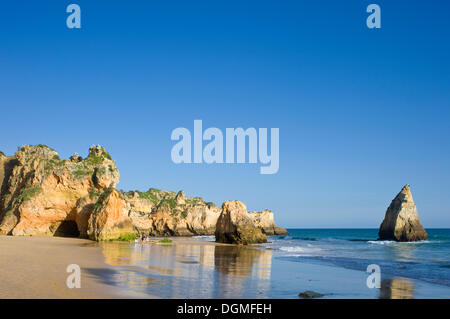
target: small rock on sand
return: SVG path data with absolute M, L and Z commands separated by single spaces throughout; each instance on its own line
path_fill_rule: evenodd
M 300 292 L 298 296 L 305 299 L 319 298 L 324 296 L 323 294 L 312 291 L 303 291 L 305 292 Z

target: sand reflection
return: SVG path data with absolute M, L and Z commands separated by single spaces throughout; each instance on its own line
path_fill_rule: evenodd
M 216 274 L 216 297 L 221 298 L 232 298 L 247 295 L 249 289 L 254 290 L 250 293 L 254 294 L 255 292 L 262 297 L 267 295 L 270 284 L 272 251 L 250 247 L 234 246 L 225 246 L 217 245 L 214 251 L 214 259 Z
M 107 264 L 118 266 L 114 281 L 117 286 L 167 298 L 222 298 L 248 296 L 261 297 L 267 297 L 270 285 L 272 258 L 272 251 L 266 250 L 259 247 L 243 247 L 228 245 L 219 245 L 214 243 L 189 240 L 174 240 L 173 244 L 163 245 L 156 243 L 135 244 L 115 242 L 108 242 L 100 243 L 103 255 Z
M 102 247 L 102 253 L 105 259 L 105 263 L 116 266 L 122 265 L 133 264 L 137 263 L 149 257 L 149 252 L 141 245 L 137 245 L 121 242 L 99 242 L 99 246 Z
M 382 299 L 414 299 L 414 286 L 413 282 L 407 279 L 403 278 L 393 278 L 391 279 L 383 279 L 381 283 L 380 295 L 379 298 Z

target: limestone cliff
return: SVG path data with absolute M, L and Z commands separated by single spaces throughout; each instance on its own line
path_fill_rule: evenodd
M 135 233 L 131 218 L 129 216 L 130 207 L 119 192 L 112 187 L 110 187 L 103 193 L 100 196 L 94 207 L 93 211 L 88 221 L 88 229 L 87 233 L 90 239 L 95 240 L 104 240 L 115 239 Z
M 414 203 L 412 195 L 410 191 L 410 186 L 407 184 L 393 200 L 387 210 L 379 231 L 379 240 L 392 240 L 404 242 L 405 241 L 414 241 L 425 240 L 428 236 L 419 219 L 415 203 Z
M 151 189 L 146 193 L 136 192 L 131 192 L 126 194 L 127 200 L 131 205 L 130 216 L 133 220 L 133 224 L 138 232 L 153 236 L 181 236 L 204 235 L 210 235 L 214 234 L 216 222 L 220 214 L 221 209 L 212 203 L 206 203 L 202 198 L 187 198 L 182 190 L 177 194 L 173 192 Z
M 8 169 L 8 163 L 10 163 L 11 159 L 11 158 L 6 157 L 4 153 L 2 152 L 0 152 L 0 196 L 2 193 L 4 181 L 8 179 L 8 176 L 10 169 Z M 1 209 L 0 211 L 0 216 L 1 214 Z
M 90 147 L 88 158 L 73 157 L 69 160 L 61 160 L 55 151 L 44 145 L 33 146 L 25 145 L 18 150 L 15 155 L 7 161 L 7 166 L 3 165 L 3 179 L 0 200 L 0 234 L 21 235 L 50 235 L 85 236 L 87 232 L 87 221 L 98 196 L 109 187 L 113 187 L 118 183 L 119 173 L 114 163 L 107 152 L 101 147 Z
M 263 233 L 267 235 L 289 235 L 286 229 L 277 226 L 274 221 L 274 216 L 272 211 L 268 210 L 265 210 L 260 212 L 249 212 L 249 216 L 252 220 L 254 225 L 262 230 Z
M 222 206 L 222 211 L 217 223 L 215 232 L 216 242 L 224 243 L 241 244 L 246 245 L 256 243 L 263 243 L 267 242 L 266 236 L 259 227 L 255 225 L 252 218 L 250 217 L 245 205 L 241 202 L 237 201 L 226 201 Z
M 154 189 L 144 192 L 135 191 L 127 192 L 119 191 L 114 188 L 119 181 L 119 173 L 114 161 L 102 146 L 92 146 L 87 157 L 83 158 L 76 153 L 67 160 L 62 160 L 54 150 L 44 145 L 24 145 L 12 156 L 8 157 L 0 152 L 0 234 L 21 236 L 30 235 L 59 236 L 74 236 L 96 240 L 116 239 L 133 233 L 138 235 L 171 236 L 213 235 L 222 209 L 198 197 L 188 198 L 183 191 L 177 193 Z M 273 220 L 273 213 L 268 211 L 246 214 L 246 220 L 253 224 L 265 234 L 283 234 L 287 231 L 276 226 Z

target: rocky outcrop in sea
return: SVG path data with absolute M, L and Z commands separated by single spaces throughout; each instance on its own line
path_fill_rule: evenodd
M 242 202 L 236 201 L 225 201 L 222 206 L 222 211 L 217 222 L 215 232 L 216 242 L 235 244 L 242 244 L 244 245 L 258 243 L 263 243 L 267 242 L 266 234 L 264 234 L 261 227 L 259 227 L 255 224 L 253 219 L 247 211 L 246 207 Z
M 9 157 L 0 152 L 0 234 L 19 236 L 68 236 L 104 240 L 126 238 L 130 235 L 173 236 L 214 235 L 222 209 L 211 202 L 206 202 L 200 197 L 188 198 L 182 190 L 177 193 L 152 188 L 145 192 L 134 191 L 126 192 L 117 190 L 116 186 L 119 181 L 120 174 L 112 158 L 102 146 L 91 146 L 87 157 L 83 158 L 76 153 L 67 160 L 62 160 L 54 150 L 45 145 L 24 145 L 14 155 Z M 285 229 L 277 227 L 273 220 L 273 213 L 267 210 L 262 212 L 249 213 L 251 222 L 263 233 L 269 235 L 287 233 Z
M 410 189 L 410 185 L 405 185 L 402 189 L 392 201 L 386 212 L 385 217 L 379 229 L 379 240 L 393 240 L 403 242 L 426 240 L 428 236 L 419 219 L 418 214 Z

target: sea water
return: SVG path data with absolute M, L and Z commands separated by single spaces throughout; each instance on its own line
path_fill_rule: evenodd
M 428 229 L 429 240 L 411 243 L 400 243 L 389 241 L 377 241 L 377 229 L 288 229 L 290 236 L 270 236 L 265 244 L 245 246 L 214 244 L 215 236 L 201 236 L 190 238 L 172 238 L 173 244 L 101 242 L 106 263 L 116 266 L 113 272 L 102 274 L 99 279 L 118 288 L 126 296 L 156 296 L 166 298 L 297 298 L 300 291 L 311 290 L 321 293 L 326 298 L 450 298 L 450 229 Z M 367 266 L 377 264 L 381 271 L 381 288 L 374 289 L 367 286 Z
M 366 271 L 368 265 L 375 264 L 380 266 L 382 274 L 409 278 L 450 287 L 450 229 L 426 229 L 429 237 L 426 241 L 411 242 L 377 241 L 378 229 L 288 229 L 290 236 L 275 236 L 270 238 L 271 243 L 266 245 L 277 251 L 277 258 L 281 258 L 295 262 L 301 262 L 318 263 L 362 271 Z

